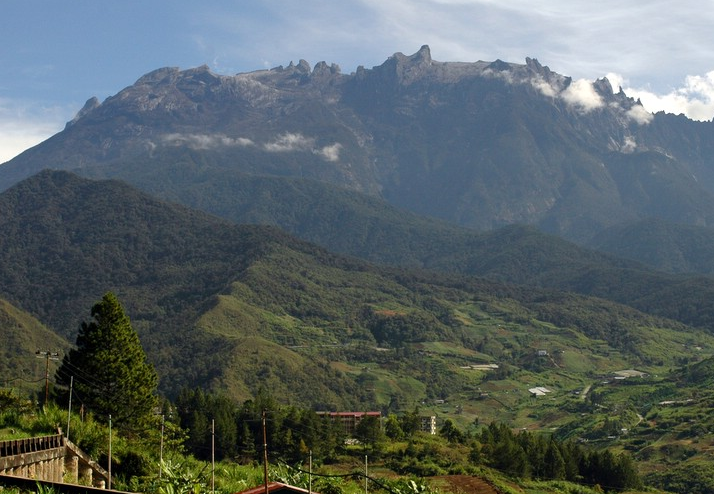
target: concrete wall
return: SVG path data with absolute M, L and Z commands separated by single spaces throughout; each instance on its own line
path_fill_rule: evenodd
M 108 474 L 75 445 L 60 434 L 56 435 L 5 441 L 0 441 L 0 475 L 7 475 L 62 484 L 66 479 L 70 483 L 90 485 L 103 488 L 108 480 Z

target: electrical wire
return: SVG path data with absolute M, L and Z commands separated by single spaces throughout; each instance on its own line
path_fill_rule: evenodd
M 35 384 L 37 383 L 44 382 L 45 378 L 43 377 L 37 380 L 29 380 L 22 377 L 16 377 L 16 378 L 1 380 L 7 384 L 17 381 L 21 381 L 27 383 Z

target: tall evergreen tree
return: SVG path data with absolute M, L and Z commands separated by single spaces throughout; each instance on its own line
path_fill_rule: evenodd
M 544 458 L 544 478 L 551 480 L 561 480 L 566 478 L 566 464 L 561 451 L 559 445 L 556 441 L 551 439 L 548 443 Z
M 82 322 L 76 341 L 76 347 L 67 354 L 57 372 L 57 381 L 61 384 L 69 385 L 71 375 L 74 377 L 74 389 L 77 396 L 100 420 L 107 420 L 110 414 L 113 422 L 123 428 L 136 429 L 143 427 L 150 418 L 158 402 L 156 392 L 158 380 L 156 372 L 147 359 L 138 337 L 117 297 L 109 291 L 91 310 L 92 322 Z

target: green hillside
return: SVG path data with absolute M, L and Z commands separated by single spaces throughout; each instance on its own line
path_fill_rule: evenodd
M 38 320 L 4 300 L 0 299 L 0 334 L 2 341 L 0 348 L 0 386 L 11 389 L 20 390 L 24 393 L 37 393 L 37 397 L 44 396 L 45 373 L 47 368 L 47 352 L 57 354 L 60 359 L 69 347 L 68 342 L 41 324 Z M 49 363 L 51 376 L 56 368 L 53 356 Z

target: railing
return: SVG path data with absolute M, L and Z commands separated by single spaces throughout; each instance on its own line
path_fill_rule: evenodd
M 0 441 L 0 457 L 6 457 L 64 447 L 63 436 L 58 434 L 58 435 Z

